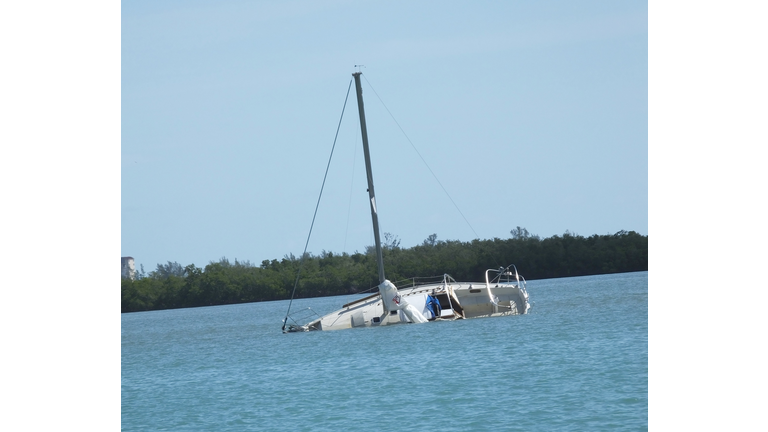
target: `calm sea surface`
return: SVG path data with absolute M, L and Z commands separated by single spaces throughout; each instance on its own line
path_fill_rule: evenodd
M 648 430 L 648 273 L 636 273 L 528 281 L 528 289 L 533 305 L 530 315 L 283 335 L 280 328 L 289 302 L 284 301 L 164 311 L 122 314 L 121 335 L 121 427 L 123 431 L 364 430 Z M 359 295 L 293 301 L 293 310 L 310 307 L 321 314 L 331 312 Z

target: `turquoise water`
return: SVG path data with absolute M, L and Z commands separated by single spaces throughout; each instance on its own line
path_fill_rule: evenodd
M 121 419 L 123 431 L 373 430 L 648 430 L 648 273 L 637 273 L 528 281 L 528 290 L 534 304 L 530 315 L 283 335 L 280 326 L 289 302 L 285 301 L 126 314 L 122 314 Z M 323 315 L 360 296 L 343 296 L 293 301 L 293 310 L 310 307 Z

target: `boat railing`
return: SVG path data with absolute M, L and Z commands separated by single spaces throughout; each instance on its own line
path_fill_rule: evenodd
M 444 276 L 432 276 L 430 277 L 413 277 L 411 278 L 399 280 L 393 284 L 399 289 L 410 288 L 420 286 L 440 283 Z M 342 308 L 346 308 L 375 298 L 379 296 L 379 292 L 375 292 L 369 295 L 352 301 L 343 305 Z M 363 293 L 378 290 L 378 286 L 376 286 L 362 292 Z
M 422 285 L 428 285 L 442 283 L 446 275 L 450 278 L 450 276 L 446 274 L 444 275 L 431 276 L 421 277 L 413 277 L 399 280 L 394 282 L 395 286 L 399 289 L 406 288 L 410 288 Z
M 525 292 L 525 280 L 519 274 L 514 263 L 505 268 L 501 267 L 497 269 L 487 269 L 485 273 L 486 290 L 490 301 L 494 306 L 495 309 L 502 307 L 512 309 L 512 305 L 500 305 L 498 297 L 494 295 L 491 289 L 491 283 L 495 283 L 497 287 L 500 284 L 513 284 Z M 498 274 L 491 280 L 489 280 L 489 272 L 495 272 Z M 514 268 L 514 273 L 510 270 Z
M 290 319 L 292 322 L 284 332 L 302 332 L 310 330 L 309 325 L 311 323 L 321 316 L 309 307 L 305 308 L 286 316 L 285 321 L 286 322 Z
M 381 295 L 378 292 L 367 296 L 353 301 L 346 304 L 342 305 L 342 308 L 346 308 L 351 306 L 377 297 Z

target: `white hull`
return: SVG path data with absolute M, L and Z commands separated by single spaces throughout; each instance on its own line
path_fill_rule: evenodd
M 526 314 L 530 307 L 524 281 L 520 283 L 502 283 L 487 285 L 483 282 L 465 282 L 445 281 L 441 283 L 421 285 L 399 289 L 398 294 L 409 304 L 415 307 L 430 321 L 437 319 L 446 320 Z M 344 305 L 341 309 L 301 326 L 292 326 L 292 331 L 335 330 L 359 327 L 372 327 L 397 324 L 410 323 L 411 321 L 403 310 L 386 310 L 382 301 L 382 295 L 378 293 Z M 437 318 L 427 305 L 428 296 L 432 296 L 439 301 L 441 308 Z

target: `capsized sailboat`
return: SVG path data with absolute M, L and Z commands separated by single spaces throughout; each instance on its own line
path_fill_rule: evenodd
M 484 282 L 458 282 L 446 273 L 441 280 L 418 284 L 414 282 L 410 286 L 397 287 L 385 277 L 373 178 L 369 150 L 360 76 L 362 72 L 354 72 L 365 162 L 379 278 L 378 292 L 344 305 L 338 310 L 304 324 L 296 322 L 287 326 L 288 315 L 283 322 L 283 332 L 294 332 L 324 330 L 334 330 L 358 327 L 371 327 L 407 323 L 423 323 L 431 321 L 527 314 L 530 308 L 529 297 L 524 280 L 514 265 L 486 270 Z

